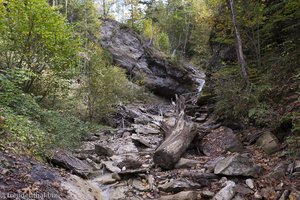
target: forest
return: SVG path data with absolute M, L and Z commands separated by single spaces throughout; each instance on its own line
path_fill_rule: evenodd
M 0 0 L 0 199 L 76 199 L 80 200 L 107 199 L 156 199 L 167 200 L 212 199 L 216 200 L 263 199 L 300 200 L 300 73 L 299 58 L 300 2 L 296 0 Z

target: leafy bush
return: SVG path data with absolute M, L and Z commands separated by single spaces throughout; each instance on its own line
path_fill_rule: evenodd
M 26 153 L 30 154 L 41 155 L 47 151 L 47 149 L 58 148 L 75 148 L 79 143 L 81 138 L 89 132 L 89 124 L 81 121 L 78 118 L 64 114 L 58 111 L 53 111 L 45 109 L 39 106 L 31 95 L 25 93 L 14 85 L 11 81 L 1 74 L 0 75 L 0 116 L 5 117 L 5 122 L 2 128 L 2 135 L 0 135 L 2 146 L 9 148 L 20 153 Z

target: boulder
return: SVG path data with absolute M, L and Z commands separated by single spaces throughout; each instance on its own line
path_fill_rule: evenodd
M 232 155 L 225 158 L 217 162 L 217 163 L 214 169 L 214 173 L 217 174 L 225 175 L 230 176 L 238 176 L 253 177 L 257 177 L 260 171 L 260 167 L 256 165 L 255 164 L 255 163 L 251 161 L 250 157 L 246 154 L 235 154 L 237 155 Z
M 107 19 L 103 21 L 101 31 L 102 46 L 108 50 L 112 55 L 113 61 L 119 66 L 126 69 L 128 76 L 137 80 L 142 80 L 145 86 L 154 93 L 160 96 L 168 98 L 173 98 L 176 94 L 195 93 L 199 94 L 204 84 L 205 74 L 189 64 L 183 63 L 176 63 L 167 58 L 163 53 L 159 52 L 151 47 L 147 46 L 147 42 L 143 41 L 140 36 L 131 29 L 114 20 Z
M 213 200 L 230 200 L 234 197 L 236 193 L 235 189 L 236 185 L 235 182 L 231 181 L 227 181 L 226 184 L 226 186 L 219 191 L 212 199 Z
M 114 153 L 112 149 L 111 149 L 107 146 L 103 144 L 95 144 L 95 153 L 100 156 L 107 156 L 109 157 L 113 156 Z
M 239 139 L 230 128 L 222 126 L 217 129 L 213 130 L 203 138 L 201 144 L 201 148 L 204 154 L 208 156 L 217 156 L 227 151 L 236 152 L 240 152 L 243 148 L 243 146 Z
M 280 149 L 279 142 L 275 135 L 270 132 L 265 132 L 264 134 L 260 136 L 256 142 L 256 145 L 262 148 L 266 153 L 271 154 L 276 152 Z
M 188 190 L 201 188 L 201 185 L 197 183 L 192 182 L 188 180 L 182 179 L 174 179 L 176 180 L 172 180 L 162 185 L 160 185 L 159 184 L 158 189 L 163 191 L 166 192 L 172 192 L 174 193 L 179 192 L 184 190 Z
M 56 152 L 55 152 L 53 157 L 51 159 L 50 157 L 50 162 L 58 166 L 71 171 L 73 173 L 83 178 L 87 178 L 92 174 L 93 170 L 93 169 L 90 165 L 83 161 L 78 159 L 69 152 L 62 151 L 58 151 Z

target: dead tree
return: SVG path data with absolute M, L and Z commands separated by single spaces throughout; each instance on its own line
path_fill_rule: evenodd
M 194 131 L 194 125 L 192 121 L 187 118 L 184 111 L 185 107 L 185 100 L 183 96 L 178 97 L 180 98 L 176 97 L 176 117 L 175 124 L 172 126 L 166 125 L 164 122 L 161 127 L 165 133 L 165 139 L 161 145 L 157 148 L 154 154 L 153 159 L 154 163 L 164 169 L 169 169 L 173 168 L 178 161 L 189 146 L 196 134 L 196 131 Z

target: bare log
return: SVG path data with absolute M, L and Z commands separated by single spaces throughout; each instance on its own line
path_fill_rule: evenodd
M 153 159 L 154 163 L 164 169 L 172 169 L 177 162 L 178 162 L 182 155 L 186 150 L 189 146 L 191 142 L 194 138 L 197 132 L 193 129 L 194 125 L 192 121 L 187 118 L 184 111 L 185 107 L 185 101 L 184 97 L 180 96 L 180 98 L 176 97 L 176 120 L 174 126 L 168 128 L 164 123 L 163 128 L 165 132 L 165 139 L 163 143 L 157 148 L 154 154 Z

